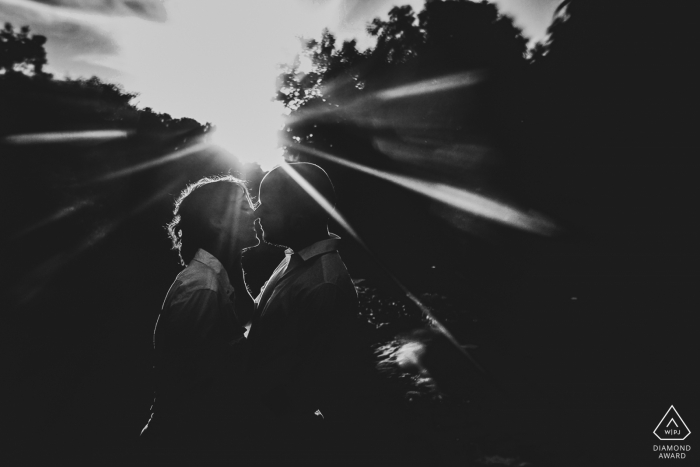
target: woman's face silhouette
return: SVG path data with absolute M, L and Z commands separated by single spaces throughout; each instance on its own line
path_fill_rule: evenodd
M 242 249 L 257 245 L 259 242 L 255 232 L 254 223 L 256 216 L 252 203 L 250 199 L 243 189 L 239 189 L 239 193 L 231 207 L 231 218 L 226 221 L 228 225 L 223 228 L 231 228 L 231 239 L 235 244 L 235 248 Z

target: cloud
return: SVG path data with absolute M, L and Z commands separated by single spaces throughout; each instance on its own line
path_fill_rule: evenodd
M 107 35 L 88 25 L 65 21 L 52 23 L 45 34 L 48 38 L 50 44 L 54 47 L 61 48 L 70 55 L 98 54 L 103 55 L 110 55 L 118 53 L 118 45 Z
M 114 40 L 105 32 L 81 18 L 74 18 L 69 15 L 62 15 L 50 8 L 37 8 L 33 6 L 34 2 L 21 2 L 14 0 L 0 0 L 0 13 L 6 21 L 17 27 L 28 25 L 32 33 L 46 36 L 48 40 L 46 47 L 50 58 L 68 59 L 72 56 L 78 56 L 88 54 L 111 55 L 118 53 L 118 47 Z
M 524 33 L 530 40 L 531 45 L 546 38 L 546 31 L 552 20 L 556 8 L 561 2 L 561 0 L 492 0 L 498 7 L 501 12 L 514 18 L 516 26 L 520 27 Z
M 135 16 L 143 19 L 160 22 L 164 22 L 167 18 L 166 10 L 163 4 L 162 0 L 31 0 L 29 1 L 58 7 L 62 7 L 107 15 L 124 16 Z

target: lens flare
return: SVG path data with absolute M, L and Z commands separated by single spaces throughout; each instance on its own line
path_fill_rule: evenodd
M 192 145 L 186 148 L 180 149 L 153 160 L 131 166 L 105 175 L 94 180 L 95 182 L 99 182 L 111 180 L 129 175 L 158 166 L 159 166 L 206 149 L 212 145 L 208 142 L 201 142 Z
M 121 130 L 94 130 L 92 131 L 58 132 L 38 133 L 11 135 L 4 138 L 3 142 L 16 145 L 39 144 L 70 143 L 93 142 L 98 142 L 124 138 L 128 137 L 133 131 Z
M 85 208 L 94 205 L 94 200 L 81 200 L 69 206 L 64 207 L 56 211 L 52 214 L 18 231 L 9 237 L 14 240 L 51 224 L 81 211 Z
M 369 123 L 373 125 L 382 124 L 381 117 L 372 114 L 371 110 L 386 102 L 409 97 L 422 96 L 464 88 L 480 83 L 486 78 L 486 71 L 471 71 L 453 74 L 387 89 L 367 94 L 343 105 L 329 105 L 321 108 L 305 109 L 297 111 L 287 119 L 287 124 L 292 124 L 319 117 L 323 115 L 339 112 L 361 125 L 365 125 Z M 347 84 L 347 78 L 338 78 L 322 85 L 321 94 L 326 95 L 331 95 L 335 89 Z M 423 127 L 431 127 L 429 123 L 422 122 L 416 125 Z M 393 126 L 397 122 L 392 121 Z
M 410 366 L 418 366 L 420 357 L 425 351 L 425 347 L 421 342 L 411 341 L 402 345 L 396 352 L 396 360 L 399 365 L 403 367 Z
M 464 347 L 456 339 L 443 324 L 439 321 L 428 307 L 403 285 L 403 283 L 392 273 L 390 269 L 383 264 L 369 248 L 359 235 L 344 217 L 333 206 L 333 205 L 306 180 L 288 164 L 281 164 L 279 167 L 286 172 L 294 180 L 343 228 L 362 246 L 380 268 L 400 289 L 407 298 L 419 308 L 424 315 L 428 318 L 435 328 L 445 336 L 482 374 L 486 371 L 478 364 Z
M 106 221 L 93 229 L 85 236 L 71 249 L 59 253 L 40 264 L 27 274 L 17 287 L 14 294 L 19 304 L 25 304 L 29 302 L 43 290 L 50 281 L 60 273 L 62 269 L 80 257 L 91 248 L 103 241 L 128 219 L 142 212 L 163 197 L 168 196 L 176 186 L 180 184 L 181 180 L 176 180 L 167 184 L 126 212 L 112 219 Z
M 486 75 L 483 71 L 472 71 L 470 72 L 464 72 L 426 80 L 397 87 L 376 93 L 377 98 L 384 101 L 420 95 L 424 95 L 456 89 L 473 85 L 483 81 Z
M 543 235 L 553 235 L 557 230 L 557 226 L 551 220 L 534 213 L 525 213 L 507 205 L 463 189 L 441 183 L 431 182 L 415 178 L 383 171 L 345 160 L 320 150 L 295 143 L 289 143 L 290 147 L 382 179 L 403 187 L 450 206 L 506 225 Z

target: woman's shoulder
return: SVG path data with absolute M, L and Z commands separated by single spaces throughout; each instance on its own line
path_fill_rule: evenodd
M 207 290 L 218 291 L 219 286 L 216 272 L 202 263 L 196 262 L 192 262 L 177 276 L 176 281 L 180 283 L 178 288 L 180 292 L 191 292 L 197 290 Z

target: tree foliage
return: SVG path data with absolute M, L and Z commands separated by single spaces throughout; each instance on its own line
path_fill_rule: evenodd
M 493 176 L 494 163 L 485 170 L 472 170 L 471 164 L 494 147 L 505 151 L 518 144 L 514 135 L 523 118 L 521 85 L 523 73 L 527 70 L 527 42 L 510 17 L 503 15 L 491 2 L 451 1 L 428 1 L 419 12 L 409 6 L 393 7 L 385 18 L 376 18 L 367 25 L 367 31 L 377 42 L 368 50 L 358 50 L 356 40 L 339 43 L 331 31 L 325 30 L 320 38 L 303 41 L 300 56 L 280 70 L 278 99 L 291 111 L 282 134 L 287 159 L 320 163 L 330 174 L 338 191 L 339 209 L 369 244 L 390 255 L 395 268 L 410 270 L 419 263 L 448 257 L 437 250 L 444 247 L 468 252 L 473 260 L 479 254 L 464 239 L 463 232 L 435 217 L 458 218 L 457 213 L 440 211 L 441 207 L 428 199 L 379 179 L 329 161 L 318 155 L 319 151 L 363 166 L 433 181 L 446 182 L 477 191 L 500 185 L 499 190 L 504 191 L 504 175 Z M 397 246 L 389 232 L 411 232 L 411 243 L 423 245 L 420 258 L 414 257 L 412 267 L 396 252 Z M 437 245 L 435 238 L 448 238 L 457 242 L 450 247 Z M 441 91 L 442 84 L 455 82 L 457 86 Z
M 375 37 L 377 42 L 372 54 L 379 57 L 388 64 L 398 64 L 405 63 L 418 56 L 419 50 L 426 40 L 426 31 L 416 23 L 415 13 L 410 5 L 393 7 L 389 13 L 389 19 L 385 21 L 378 18 L 373 19 L 367 27 L 367 31 L 371 36 Z
M 525 61 L 527 41 L 510 17 L 500 14 L 495 6 L 486 2 L 479 3 L 463 0 L 448 1 L 429 1 L 417 16 L 410 5 L 393 7 L 385 21 L 377 17 L 367 25 L 367 32 L 376 39 L 376 46 L 363 52 L 357 50 L 355 40 L 347 41 L 337 48 L 335 36 L 325 29 L 320 40 L 311 39 L 304 43 L 302 52 L 293 63 L 284 67 L 280 79 L 278 99 L 293 111 L 314 99 L 323 98 L 339 103 L 358 96 L 351 90 L 379 89 L 384 83 L 382 78 L 389 74 L 411 70 L 411 78 L 438 76 L 444 73 L 486 67 L 491 68 L 522 65 Z M 311 71 L 301 71 L 302 57 L 311 63 Z
M 483 194 L 496 185 L 525 187 L 517 194 L 564 226 L 570 236 L 547 242 L 500 237 L 496 228 L 488 229 L 488 243 L 473 238 L 475 220 L 373 177 L 354 173 L 322 160 L 337 187 L 340 212 L 412 291 L 447 290 L 464 298 L 469 314 L 486 318 L 447 324 L 461 342 L 478 343 L 482 353 L 545 379 L 541 381 L 510 372 L 512 381 L 527 380 L 521 399 L 541 397 L 562 378 L 612 376 L 625 366 L 624 376 L 644 380 L 650 362 L 683 370 L 688 360 L 669 360 L 647 344 L 651 335 L 667 348 L 693 342 L 694 267 L 697 243 L 694 219 L 697 179 L 695 16 L 657 1 L 564 0 L 543 43 L 535 45 L 526 60 L 523 34 L 491 4 L 462 1 L 429 1 L 419 13 L 402 6 L 368 25 L 377 45 L 362 52 L 355 41 L 338 42 L 329 30 L 316 40 L 305 41 L 299 58 L 282 69 L 278 99 L 292 111 L 285 130 L 289 156 L 320 161 L 292 147 L 292 141 L 374 168 L 398 171 L 429 181 L 440 177 Z M 3 231 L 3 265 L 7 271 L 2 340 L 10 350 L 7 369 L 11 402 L 22 410 L 5 418 L 32 448 L 40 438 L 71 454 L 90 445 L 97 459 L 132 438 L 151 402 L 150 391 L 126 390 L 112 381 L 128 381 L 130 386 L 148 388 L 150 335 L 163 295 L 178 269 L 162 227 L 170 219 L 172 194 L 201 175 L 242 168 L 215 150 L 194 150 L 212 127 L 135 105 L 136 94 L 99 79 L 55 80 L 42 73 L 46 58 L 41 37 L 7 26 L 0 33 L 0 164 L 0 216 L 9 224 Z M 130 136 L 112 141 L 13 145 L 4 138 L 13 134 L 70 132 L 93 129 L 121 129 Z M 488 79 L 457 90 L 381 100 L 387 92 L 484 70 Z M 354 276 L 381 283 L 381 274 L 352 241 L 344 242 L 343 257 Z M 563 434 L 594 429 L 600 418 L 572 417 Z M 500 420 L 490 407 L 508 407 L 499 394 L 492 404 L 471 403 L 469 411 Z M 453 426 L 462 441 L 470 416 L 446 424 L 431 415 L 425 426 Z M 621 405 L 601 392 L 581 395 L 589 404 Z M 96 420 L 92 413 L 105 414 L 93 439 L 83 428 Z M 598 339 L 593 354 L 579 352 L 594 335 Z M 641 355 L 628 366 L 623 344 Z M 508 178 L 501 162 L 505 157 L 517 176 Z M 581 437 L 577 451 L 587 451 L 586 437 Z M 472 159 L 471 147 L 488 148 Z M 467 229 L 455 229 L 452 220 L 463 221 Z M 604 457 L 593 452 L 590 464 Z M 143 362 L 136 377 L 134 362 Z M 464 465 L 482 461 L 464 458 Z
M 281 101 L 286 107 L 292 110 L 296 110 L 312 101 L 329 99 L 339 93 L 347 98 L 348 89 L 361 89 L 358 68 L 366 58 L 366 54 L 357 50 L 356 40 L 344 41 L 340 48 L 336 49 L 336 38 L 329 30 L 325 28 L 320 40 L 310 39 L 302 42 L 302 51 L 290 65 L 281 65 L 282 72 L 278 79 L 278 89 L 277 100 Z M 336 85 L 322 89 L 325 85 L 333 81 Z
M 159 206 L 160 212 L 155 229 L 159 234 L 169 211 L 170 195 L 198 176 L 231 170 L 241 173 L 244 168 L 233 156 L 195 145 L 206 141 L 213 126 L 188 118 L 175 118 L 147 107 L 142 109 L 134 102 L 138 94 L 124 90 L 120 85 L 103 81 L 97 77 L 74 79 L 56 79 L 40 71 L 46 55 L 42 36 L 31 36 L 27 27 L 16 30 L 8 24 L 3 31 L 2 64 L 6 67 L 0 77 L 0 149 L 3 155 L 0 168 L 4 174 L 14 174 L 3 182 L 3 214 L 14 220 L 9 234 L 19 232 L 41 219 L 76 205 L 84 207 L 79 225 L 68 223 L 69 228 L 56 233 L 47 243 L 59 251 L 81 240 L 86 228 L 126 216 L 129 211 L 149 200 Z M 96 141 L 69 138 L 73 135 L 94 130 L 114 130 L 125 137 Z M 59 135 L 55 140 L 31 144 L 16 143 L 13 136 L 38 134 Z M 172 156 L 185 149 L 191 149 L 183 159 Z M 261 169 L 248 166 L 247 171 L 257 174 Z M 41 249 L 36 250 L 35 261 L 41 261 Z M 63 247 L 55 246 L 54 239 L 64 243 Z
M 0 30 L 0 74 L 5 73 L 23 73 L 31 75 L 44 75 L 43 68 L 47 61 L 44 46 L 46 42 L 46 37 L 41 35 L 32 35 L 28 26 L 26 26 L 16 29 L 9 23 L 5 23 L 4 28 Z

